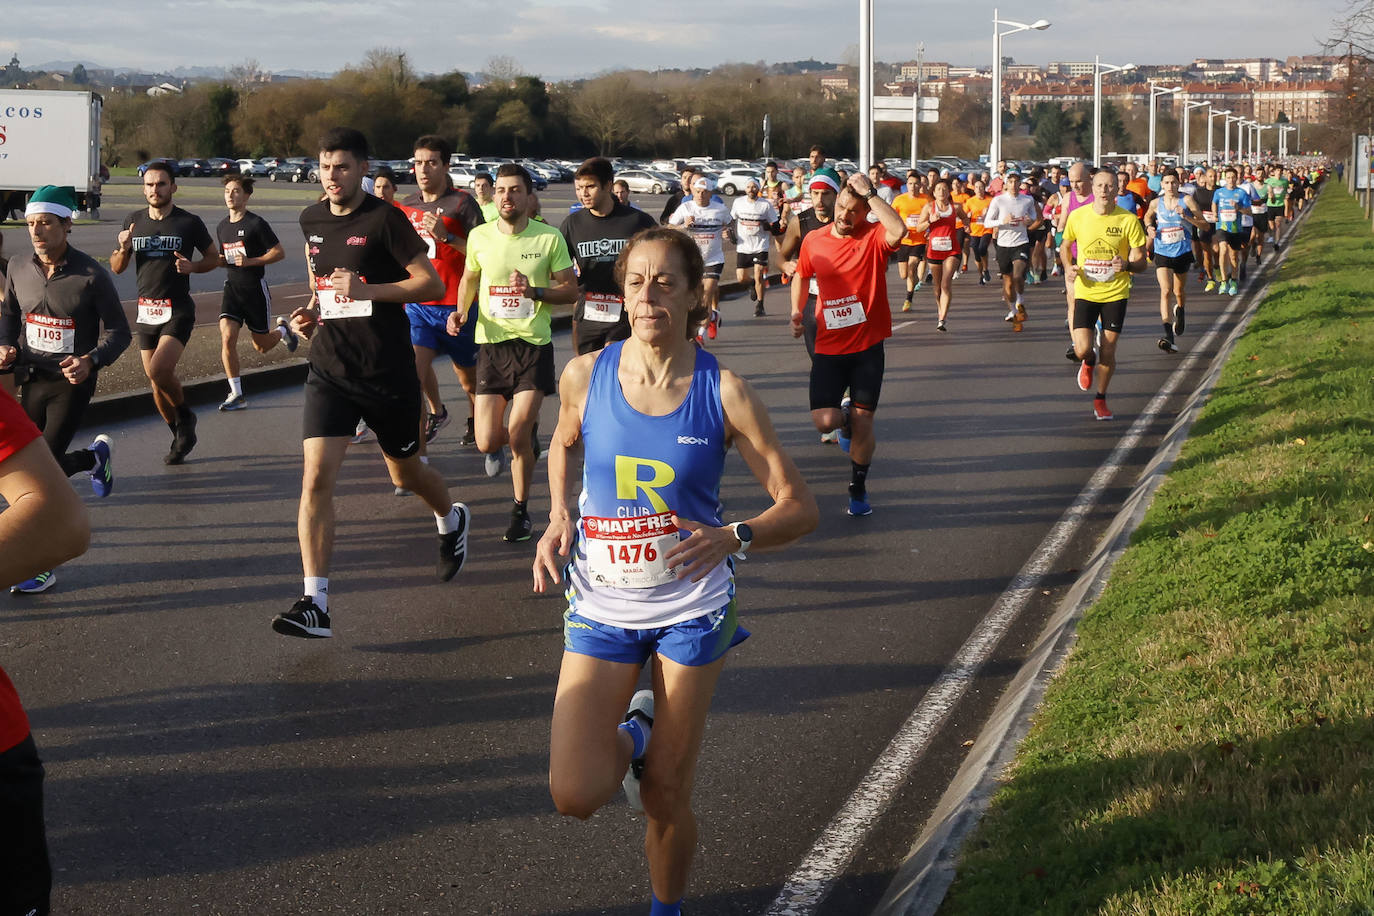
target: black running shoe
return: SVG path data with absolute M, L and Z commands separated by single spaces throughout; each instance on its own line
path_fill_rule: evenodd
M 278 634 L 303 638 L 327 638 L 332 637 L 331 621 L 328 613 L 320 609 L 310 596 L 303 596 L 287 612 L 277 615 L 272 622 L 272 627 Z
M 1158 347 L 1165 352 L 1175 353 L 1179 351 L 1174 340 L 1168 337 L 1160 337 L 1157 342 Z
M 474 420 L 470 417 L 467 421 L 466 429 L 458 444 L 463 447 L 473 447 L 476 445 L 474 425 Z
M 526 508 L 518 504 L 512 507 L 510 524 L 503 538 L 507 542 L 521 542 L 530 539 L 532 532 L 532 522 Z
M 1079 358 L 1076 353 L 1075 347 L 1071 344 L 1066 350 L 1065 357 L 1069 362 L 1078 362 Z
M 173 449 L 178 455 L 178 460 L 169 463 L 179 464 L 187 456 L 191 453 L 198 441 L 196 432 L 197 420 L 196 415 L 188 409 L 184 409 L 184 416 L 178 424 L 174 440 Z
M 452 579 L 462 568 L 466 560 L 468 530 L 469 526 L 470 512 L 466 505 L 460 502 L 453 504 L 453 509 L 457 511 L 459 517 L 457 527 L 449 533 L 439 535 L 439 552 L 436 573 L 440 581 L 446 582 Z
M 427 415 L 425 423 L 425 439 L 426 443 L 432 442 L 438 434 L 441 429 L 448 425 L 450 421 L 449 413 L 445 405 L 440 414 L 435 414 L 431 413 Z
M 1185 330 L 1185 313 L 1184 306 L 1180 304 L 1176 304 L 1173 309 L 1173 331 L 1175 335 L 1182 335 Z

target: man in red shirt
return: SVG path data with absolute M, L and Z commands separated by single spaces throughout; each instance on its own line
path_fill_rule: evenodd
M 839 428 L 841 446 L 851 459 L 848 514 L 863 517 L 873 512 L 867 500 L 866 480 L 875 446 L 874 415 L 879 399 L 884 368 L 884 340 L 891 335 L 891 318 L 886 289 L 886 269 L 889 257 L 906 233 L 905 223 L 895 210 L 880 198 L 866 176 L 855 173 L 836 199 L 834 220 L 828 227 L 808 233 L 802 242 L 792 293 L 791 319 L 793 336 L 801 336 L 808 278 L 815 278 L 817 290 L 815 309 L 817 331 L 810 380 L 810 402 L 813 421 L 822 434 Z M 868 222 L 870 212 L 878 222 Z
M 0 582 L 18 582 L 82 554 L 89 543 L 89 523 L 86 511 L 32 421 L 13 398 L 0 391 L 0 494 L 9 506 L 0 516 Z M 0 668 L 0 850 L 0 913 L 48 913 L 51 879 L 42 808 L 43 770 L 23 707 L 7 674 Z

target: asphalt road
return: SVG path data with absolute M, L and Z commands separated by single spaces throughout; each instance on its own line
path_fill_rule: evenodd
M 485 479 L 477 454 L 457 449 L 457 423 L 437 440 L 433 461 L 475 513 L 468 568 L 449 585 L 432 581 L 433 524 L 415 498 L 394 498 L 374 445 L 357 446 L 338 485 L 338 538 L 331 586 L 335 639 L 305 642 L 276 636 L 268 621 L 300 594 L 295 518 L 299 480 L 300 391 L 262 392 L 239 414 L 201 413 L 200 445 L 184 467 L 163 467 L 168 431 L 154 417 L 115 425 L 117 485 L 109 500 L 89 499 L 95 536 L 89 553 L 60 570 L 58 587 L 38 597 L 0 597 L 0 657 L 25 698 L 48 770 L 47 815 L 57 883 L 53 911 L 71 914 L 249 913 L 643 914 L 649 894 L 639 818 L 618 802 L 584 823 L 558 817 L 547 796 L 548 726 L 560 653 L 562 600 L 530 593 L 532 544 L 503 544 L 510 481 Z M 1026 332 L 1013 335 L 994 294 L 967 276 L 957 282 L 949 334 L 937 333 L 928 289 L 890 340 L 868 519 L 844 514 L 848 462 L 835 446 L 820 445 L 807 417 L 805 350 L 787 334 L 782 295 L 773 291 L 768 318 L 748 318 L 750 302 L 729 301 L 715 353 L 752 380 L 822 506 L 821 529 L 791 550 L 749 558 L 738 577 L 742 621 L 754 635 L 729 657 L 709 722 L 695 798 L 701 838 L 689 899 L 692 914 L 760 914 L 973 629 L 1180 359 L 1158 351 L 1154 279 L 1139 278 L 1110 399 L 1118 420 L 1098 423 L 1065 358 L 1061 298 L 1050 285 L 1031 288 Z M 864 913 L 875 903 L 1056 598 L 1067 586 L 1184 398 L 1173 398 L 979 675 L 817 913 Z M 723 487 L 728 519 L 747 517 L 764 499 L 733 453 Z M 1230 300 L 1197 294 L 1192 303 L 1186 353 Z M 535 520 L 547 510 L 547 485 L 535 485 Z M 570 353 L 566 333 L 554 340 L 562 360 Z M 444 379 L 449 403 L 458 406 L 456 383 Z

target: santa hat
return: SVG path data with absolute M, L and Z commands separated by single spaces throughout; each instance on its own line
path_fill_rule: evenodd
M 75 191 L 71 186 L 63 187 L 49 185 L 40 187 L 34 192 L 25 209 L 25 217 L 43 213 L 52 214 L 64 219 L 70 218 L 77 207 Z

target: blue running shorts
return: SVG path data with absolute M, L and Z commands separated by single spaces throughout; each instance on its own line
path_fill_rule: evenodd
M 446 331 L 448 316 L 455 310 L 449 306 L 408 303 L 405 308 L 410 324 L 412 345 L 424 347 L 442 355 L 447 355 L 456 366 L 471 367 L 476 365 L 477 349 L 475 334 L 477 320 L 475 303 L 470 306 L 467 319 L 457 337 L 449 335 Z
M 737 621 L 736 600 L 732 599 L 723 609 L 665 627 L 646 629 L 631 629 L 612 626 L 585 618 L 570 608 L 564 614 L 565 650 L 613 662 L 642 665 L 655 653 L 684 666 L 705 666 L 715 661 L 751 635 Z

